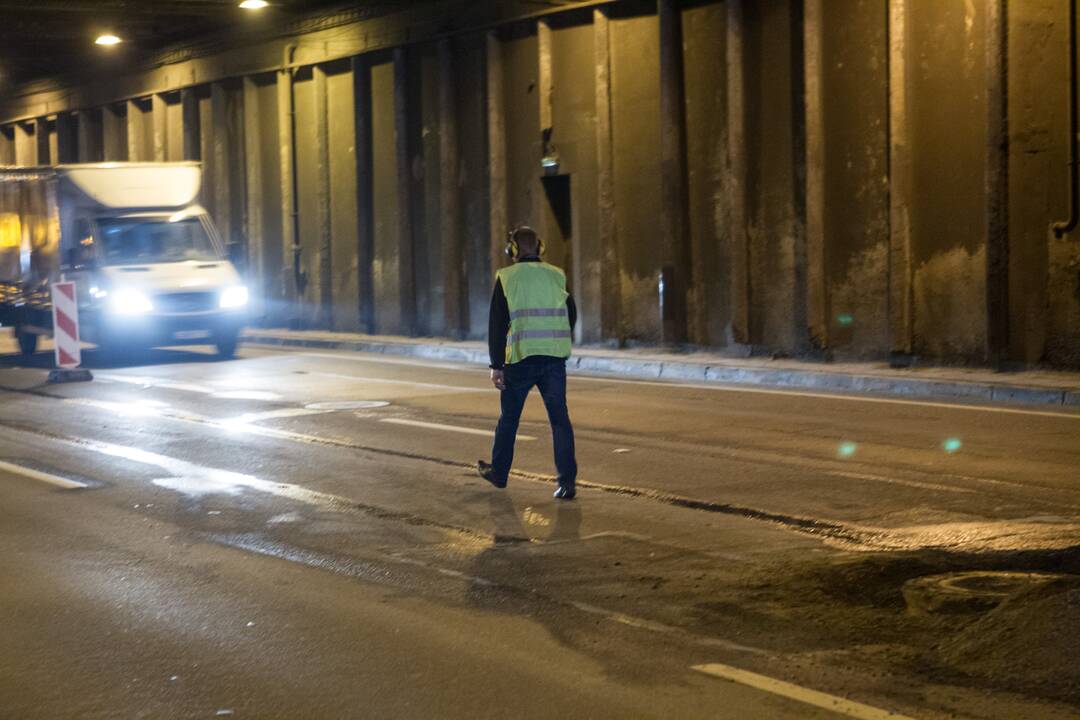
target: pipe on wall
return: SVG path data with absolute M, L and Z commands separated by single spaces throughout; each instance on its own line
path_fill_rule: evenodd
M 1055 237 L 1060 238 L 1076 229 L 1080 219 L 1080 136 L 1080 120 L 1078 116 L 1077 61 L 1077 0 L 1069 0 L 1069 26 L 1068 30 L 1069 46 L 1068 72 L 1069 140 L 1069 215 L 1067 220 L 1054 222 L 1051 227 Z
M 290 126 L 292 174 L 291 172 L 292 193 L 290 213 L 292 221 L 293 240 L 292 244 L 294 285 L 296 291 L 293 316 L 290 320 L 290 325 L 295 327 L 302 323 L 302 305 L 307 282 L 307 276 L 302 267 L 302 244 L 300 238 L 299 195 L 297 164 L 297 133 L 296 110 L 295 79 L 296 68 L 293 64 L 294 56 L 297 47 L 296 43 L 290 43 L 283 49 L 283 66 L 289 81 L 288 96 L 289 107 L 288 112 Z

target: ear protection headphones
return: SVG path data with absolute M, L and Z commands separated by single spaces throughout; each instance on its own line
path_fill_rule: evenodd
M 538 244 L 538 254 L 543 255 L 545 249 L 543 240 L 537 232 L 533 228 L 528 225 L 523 224 L 515 227 L 508 232 L 505 250 L 505 254 L 509 257 L 516 260 L 519 256 L 518 235 L 524 232 L 532 233 L 537 238 Z

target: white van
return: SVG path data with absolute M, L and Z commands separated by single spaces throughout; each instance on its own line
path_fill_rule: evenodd
M 81 338 L 111 352 L 177 344 L 214 344 L 222 356 L 232 356 L 247 315 L 248 292 L 229 257 L 207 212 L 197 202 L 202 173 L 198 163 L 105 163 L 34 168 L 0 168 L 0 322 L 14 325 L 23 352 L 34 352 L 39 335 L 51 333 L 47 285 L 61 277 L 77 282 Z

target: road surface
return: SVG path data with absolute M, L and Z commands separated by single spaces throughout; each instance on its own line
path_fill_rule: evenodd
M 48 386 L 41 361 L 25 367 L 9 356 L 0 370 L 0 718 L 692 718 L 1077 717 L 1080 686 L 1070 642 L 1053 644 L 1080 626 L 1080 471 L 1080 413 L 576 377 L 568 385 L 582 477 L 576 502 L 554 502 L 550 438 L 538 396 L 529 400 L 508 491 L 493 490 L 470 467 L 489 452 L 498 399 L 482 368 L 359 354 L 245 347 L 236 361 L 220 362 L 203 348 L 156 351 L 123 366 L 95 366 L 93 383 Z M 969 572 L 1001 573 L 1007 589 L 974 585 L 969 597 L 917 597 L 912 583 Z

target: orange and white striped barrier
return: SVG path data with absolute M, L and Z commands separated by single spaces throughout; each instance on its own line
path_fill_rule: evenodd
M 55 356 L 55 363 L 58 368 L 69 370 L 77 368 L 81 363 L 81 348 L 79 336 L 78 307 L 75 281 L 60 281 L 52 284 L 52 298 Z

